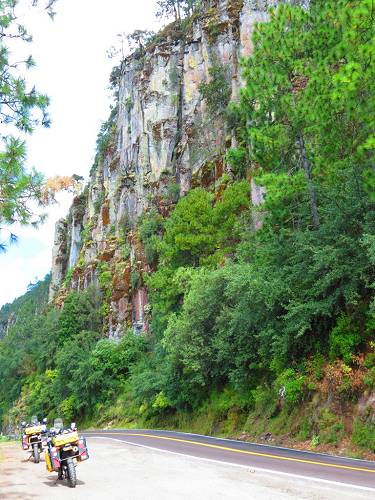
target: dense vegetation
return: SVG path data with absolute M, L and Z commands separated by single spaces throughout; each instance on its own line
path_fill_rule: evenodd
M 197 187 L 179 201 L 167 219 L 152 210 L 140 219 L 139 236 L 154 271 L 146 278 L 150 296 L 151 336 L 137 336 L 129 331 L 118 344 L 101 338 L 100 294 L 94 290 L 70 294 L 62 311 L 51 309 L 33 318 L 19 310 L 17 320 L 0 346 L 0 417 L 6 425 L 24 412 L 54 414 L 96 423 L 112 420 L 136 422 L 142 419 L 154 425 L 188 426 L 189 415 L 203 416 L 198 430 L 209 432 L 232 432 L 236 430 L 285 432 L 286 428 L 300 439 L 312 438 L 312 443 L 336 443 L 350 430 L 353 443 L 375 451 L 374 413 L 366 399 L 375 388 L 375 182 L 374 153 L 375 106 L 374 25 L 371 0 L 338 1 L 314 0 L 310 10 L 284 4 L 272 13 L 270 22 L 259 25 L 254 35 L 254 54 L 242 63 L 246 82 L 239 103 L 231 103 L 224 113 L 238 146 L 227 153 L 232 175 L 224 175 L 216 192 Z M 250 188 L 252 183 L 266 187 L 265 203 L 254 207 L 250 202 Z M 345 428 L 342 414 L 362 398 L 362 406 L 349 430 Z M 205 87 L 204 99 L 209 99 L 210 87 Z M 282 387 L 286 392 L 282 400 L 278 396 Z M 43 282 L 29 293 L 37 293 Z

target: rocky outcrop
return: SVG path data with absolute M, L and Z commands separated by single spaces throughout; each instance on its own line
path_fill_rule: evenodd
M 251 36 L 256 22 L 267 20 L 267 9 L 278 4 L 278 0 L 216 0 L 203 14 L 191 21 L 190 28 L 183 34 L 172 24 L 161 32 L 157 41 L 143 53 L 138 52 L 124 61 L 119 71 L 118 106 L 108 143 L 91 174 L 84 211 L 78 217 L 73 206 L 68 221 L 59 221 L 56 227 L 50 298 L 61 302 L 65 293 L 61 287 L 67 271 L 71 269 L 71 280 L 67 287 L 83 290 L 92 283 L 101 287 L 107 300 L 107 318 L 106 333 L 116 339 L 127 325 L 139 330 L 147 329 L 147 293 L 143 285 L 142 275 L 150 270 L 138 241 L 136 227 L 139 215 L 155 206 L 161 214 L 167 214 L 171 203 L 165 194 L 172 184 L 181 196 L 196 184 L 220 184 L 220 178 L 226 168 L 223 154 L 233 140 L 226 130 L 222 116 L 210 110 L 200 91 L 200 84 L 210 82 L 210 67 L 219 66 L 225 71 L 229 91 L 232 99 L 237 99 L 242 82 L 239 64 L 240 57 L 249 55 L 252 50 Z M 253 199 L 257 203 L 264 193 L 253 184 Z
M 67 252 L 68 244 L 68 240 L 67 221 L 64 219 L 60 219 L 55 226 L 55 232 L 54 243 L 52 253 L 52 266 L 51 281 L 49 295 L 50 300 L 52 300 L 61 288 L 67 269 L 67 264 L 68 256 Z

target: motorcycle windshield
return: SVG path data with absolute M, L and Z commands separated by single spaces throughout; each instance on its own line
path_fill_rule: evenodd
M 64 427 L 63 426 L 63 420 L 60 418 L 58 418 L 54 420 L 54 428 L 59 431 L 62 431 Z
M 31 422 L 33 425 L 37 425 L 39 423 L 38 419 L 36 415 L 33 415 L 31 418 Z

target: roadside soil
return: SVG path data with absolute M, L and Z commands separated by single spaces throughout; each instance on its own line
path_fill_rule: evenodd
M 47 472 L 43 458 L 40 464 L 35 464 L 28 459 L 28 454 L 22 451 L 18 443 L 0 444 L 0 498 L 6 500 L 32 500 L 37 499 L 52 500 L 103 500 L 236 500 L 240 499 L 263 500 L 367 500 L 374 497 L 373 493 L 349 487 L 318 482 L 222 464 L 152 450 L 120 443 L 116 441 L 91 438 L 88 442 L 91 459 L 78 465 L 77 470 L 78 483 L 76 489 L 70 489 L 65 482 L 57 481 L 57 474 Z
M 317 453 L 322 453 L 351 458 L 355 458 L 372 461 L 375 461 L 375 453 L 361 449 L 353 445 L 349 437 L 344 438 L 338 445 L 326 444 L 319 444 L 316 446 L 312 446 L 311 440 L 302 441 L 292 438 L 289 435 L 273 436 L 270 432 L 257 437 L 255 437 L 245 432 L 244 432 L 239 435 L 230 436 L 231 439 L 235 439 L 241 441 L 278 446 L 305 451 L 311 451 Z

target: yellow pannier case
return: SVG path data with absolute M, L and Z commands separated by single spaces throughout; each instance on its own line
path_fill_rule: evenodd
M 51 462 L 51 458 L 48 450 L 46 450 L 45 455 L 45 461 L 48 472 L 53 472 L 53 467 Z
M 38 426 L 28 427 L 25 429 L 25 434 L 27 435 L 38 434 L 42 432 L 43 428 L 43 426 L 41 425 Z
M 58 447 L 63 446 L 67 444 L 77 442 L 79 439 L 78 433 L 75 431 L 67 433 L 61 434 L 60 434 L 54 437 L 52 441 L 54 446 Z

